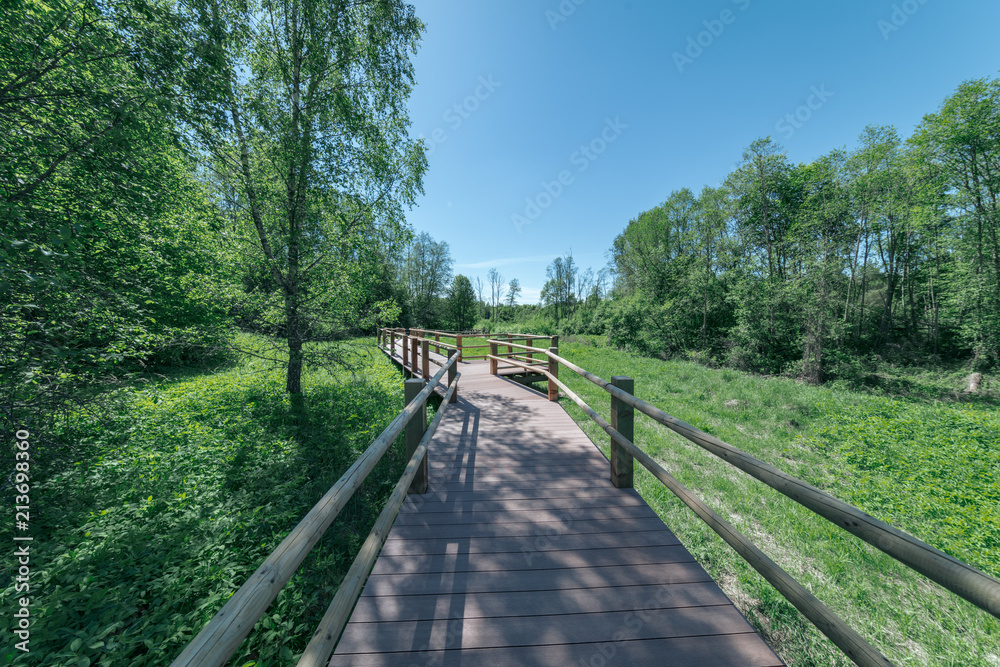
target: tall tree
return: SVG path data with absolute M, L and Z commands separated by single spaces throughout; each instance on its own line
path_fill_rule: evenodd
M 439 325 L 439 300 L 445 296 L 452 278 L 453 261 L 448 243 L 444 241 L 437 242 L 426 231 L 416 237 L 407 252 L 404 272 L 406 277 L 412 314 L 416 323 L 424 327 L 435 327 Z
M 541 292 L 543 303 L 554 308 L 556 321 L 560 321 L 560 316 L 568 315 L 574 296 L 574 287 L 578 271 L 571 252 L 564 257 L 558 257 L 547 267 L 546 274 L 547 279 Z
M 485 284 L 480 276 L 477 276 L 473 284 L 477 299 L 477 316 L 484 319 L 485 315 L 486 300 L 485 297 Z
M 11 0 L 0 13 L 0 221 L 0 434 L 33 420 L 40 430 L 66 400 L 84 400 L 79 383 L 103 381 L 144 364 L 198 359 L 201 349 L 221 341 L 220 311 L 205 295 L 205 286 L 220 275 L 213 234 L 216 220 L 203 192 L 191 176 L 192 164 L 174 145 L 173 114 L 178 101 L 171 84 L 180 77 L 178 18 L 169 2 L 107 3 Z
M 503 301 L 505 294 L 505 280 L 502 274 L 494 267 L 488 271 L 487 280 L 490 292 L 491 316 L 491 320 L 495 323 L 499 318 L 499 308 Z
M 339 268 L 374 239 L 395 238 L 402 223 L 402 211 L 419 192 L 426 161 L 420 144 L 408 138 L 405 104 L 414 80 L 409 53 L 415 51 L 422 27 L 411 6 L 399 0 L 263 0 L 251 3 L 200 0 L 191 7 L 198 17 L 200 31 L 195 48 L 204 70 L 198 80 L 203 120 L 190 128 L 213 158 L 215 169 L 241 189 L 242 218 L 252 230 L 258 264 L 265 268 L 281 300 L 270 327 L 283 337 L 287 350 L 286 391 L 299 394 L 306 341 L 329 336 L 333 323 L 324 321 L 324 315 L 332 309 L 327 301 L 343 294 L 331 277 L 346 286 L 350 281 Z
M 448 300 L 448 305 L 453 325 L 457 331 L 467 331 L 476 318 L 476 306 L 475 295 L 472 284 L 466 276 L 460 274 L 455 276 L 449 291 Z
M 952 195 L 952 203 L 959 213 L 960 234 L 957 243 L 962 270 L 967 279 L 956 284 L 956 302 L 973 316 L 964 319 L 963 332 L 979 361 L 994 363 L 1000 361 L 1000 81 L 980 79 L 963 83 L 944 103 L 938 112 L 925 117 L 914 138 L 914 142 L 939 169 Z
M 512 278 L 509 283 L 507 289 L 507 307 L 513 308 L 516 304 L 517 299 L 520 295 L 522 291 L 518 278 Z
M 795 183 L 797 204 L 793 227 L 789 232 L 792 249 L 794 288 L 791 295 L 801 322 L 799 327 L 802 332 L 802 357 L 800 378 L 812 383 L 821 383 L 824 376 L 824 356 L 828 340 L 837 337 L 838 290 L 847 261 L 847 248 L 850 236 L 849 231 L 850 209 L 843 168 L 846 155 L 841 151 L 835 151 L 808 165 L 801 165 L 793 170 L 791 178 Z

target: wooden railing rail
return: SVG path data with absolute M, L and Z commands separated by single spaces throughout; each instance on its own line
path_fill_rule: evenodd
M 397 336 L 401 341 L 403 347 L 400 354 L 407 369 L 420 369 L 416 362 L 411 363 L 411 358 L 416 356 L 413 340 L 428 340 L 431 346 L 440 354 L 442 349 L 458 349 L 459 361 L 489 358 L 487 354 L 467 354 L 471 350 L 486 350 L 490 348 L 490 344 L 466 345 L 463 340 L 470 337 L 491 336 L 482 332 L 455 332 L 417 328 L 404 329 L 379 328 L 377 332 L 378 344 L 381 349 L 389 348 L 390 354 L 394 354 Z M 549 347 L 558 347 L 558 336 L 510 333 L 494 334 L 504 339 L 499 343 L 507 348 L 507 354 L 513 354 L 514 341 L 522 341 L 533 347 L 537 341 L 549 340 Z M 441 338 L 454 338 L 454 343 L 443 342 Z M 544 352 L 544 348 L 535 347 L 536 353 Z
M 415 416 L 423 415 L 426 424 L 426 401 L 445 376 L 449 377 L 452 400 L 460 374 L 456 374 L 457 355 L 453 355 L 440 371 L 406 404 L 404 408 L 306 515 L 245 583 L 241 586 L 172 663 L 170 667 L 216 667 L 226 663 L 337 516 L 379 461 Z M 447 399 L 440 406 L 432 424 L 435 428 L 448 403 Z M 340 612 L 328 612 L 323 621 L 335 620 Z M 329 623 L 321 627 L 329 634 L 335 626 Z M 372 548 L 367 540 L 362 550 L 366 555 Z M 427 465 L 417 459 L 414 469 Z M 339 605 L 347 605 L 341 595 Z M 333 639 L 334 644 L 340 636 L 338 631 Z M 404 479 L 410 471 L 409 465 L 404 473 Z M 357 595 L 350 599 L 352 607 Z M 381 524 L 377 523 L 375 533 Z
M 885 665 L 891 663 L 827 608 L 675 479 L 617 429 L 605 421 L 550 371 L 560 363 L 611 394 L 613 422 L 620 415 L 622 403 L 637 410 L 782 493 L 794 501 L 853 534 L 968 601 L 1000 619 L 1000 581 L 955 558 L 768 464 L 676 418 L 633 395 L 621 381 L 631 379 L 615 377 L 609 382 L 581 368 L 551 350 L 547 352 L 551 370 L 545 373 L 551 386 L 560 388 L 612 437 L 612 442 L 628 453 L 612 451 L 612 480 L 618 485 L 631 486 L 631 473 L 623 476 L 618 468 L 630 463 L 625 457 L 637 459 L 691 508 L 846 654 L 859 665 Z M 504 361 L 527 368 L 538 369 L 507 357 Z M 631 431 L 631 417 L 626 417 L 627 430 Z
M 452 383 L 445 395 L 442 405 L 422 436 L 391 496 L 337 591 L 335 596 L 296 667 L 319 667 L 327 663 L 348 620 L 364 584 L 384 544 L 396 516 L 405 499 L 408 490 L 421 469 L 427 467 L 427 448 L 445 412 L 444 406 L 451 402 L 458 384 Z M 421 383 L 423 380 L 411 380 L 407 382 Z

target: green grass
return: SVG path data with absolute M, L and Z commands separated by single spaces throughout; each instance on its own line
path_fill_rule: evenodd
M 636 395 L 680 418 L 996 576 L 1000 573 L 1000 406 L 988 398 L 972 404 L 928 399 L 946 393 L 933 386 L 907 393 L 897 391 L 895 398 L 806 385 L 787 379 L 761 378 L 729 370 L 714 370 L 688 362 L 655 360 L 608 348 L 593 339 L 562 340 L 560 354 L 599 376 L 630 375 L 636 380 Z M 933 665 L 997 667 L 1000 663 L 1000 621 L 994 618 L 644 416 L 636 414 L 636 442 L 898 665 Z M 635 486 L 788 664 L 797 667 L 853 664 L 656 479 L 640 467 Z M 563 368 L 560 377 L 607 419 L 610 399 L 604 391 Z M 566 398 L 560 402 L 607 455 L 607 435 Z
M 345 343 L 367 371 L 363 374 L 306 372 L 302 402 L 291 402 L 284 390 L 284 374 L 248 360 L 221 372 L 187 373 L 116 393 L 112 428 L 81 414 L 63 421 L 61 438 L 75 442 L 81 455 L 75 465 L 32 482 L 31 654 L 17 654 L 15 665 L 167 665 L 402 408 L 402 377 L 369 341 Z M 230 664 L 287 664 L 302 651 L 403 469 L 402 442 L 393 446 L 242 645 Z M 11 609 L 12 587 L 2 592 L 4 609 Z M 7 665 L 14 653 L 8 641 L 0 658 Z

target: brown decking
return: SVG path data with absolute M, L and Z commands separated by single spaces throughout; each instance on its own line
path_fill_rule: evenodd
M 615 489 L 609 481 L 609 463 L 563 410 L 540 393 L 509 380 L 490 376 L 485 362 L 462 363 L 458 403 L 450 406 L 430 447 L 430 492 L 407 498 L 338 645 L 330 665 L 473 665 L 480 667 L 499 665 L 778 665 L 783 664 L 635 491 Z

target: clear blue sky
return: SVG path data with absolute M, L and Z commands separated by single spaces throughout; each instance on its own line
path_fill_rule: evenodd
M 423 135 L 431 147 L 424 195 L 406 217 L 415 230 L 449 242 L 457 273 L 484 277 L 491 266 L 523 285 L 522 303 L 537 303 L 547 264 L 570 250 L 581 267 L 602 268 L 614 238 L 635 215 L 664 201 L 672 190 L 718 184 L 738 163 L 745 146 L 769 134 L 782 144 L 793 162 L 808 162 L 837 147 L 852 148 L 866 124 L 893 124 L 905 137 L 965 79 L 997 76 L 1000 69 L 1000 3 L 981 0 L 842 0 L 835 2 L 736 0 L 673 2 L 655 0 L 411 0 L 428 28 L 415 62 L 417 84 L 409 101 L 413 136 Z

